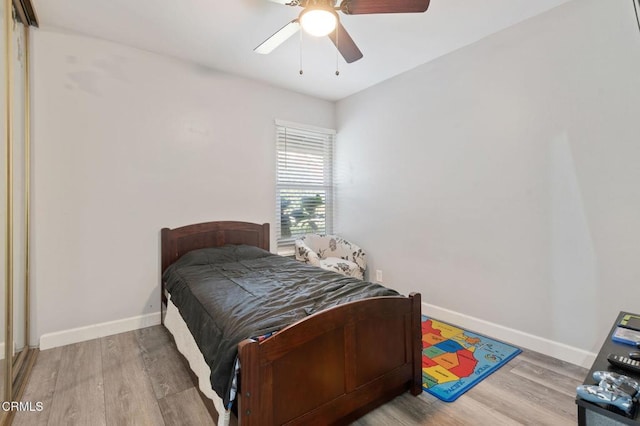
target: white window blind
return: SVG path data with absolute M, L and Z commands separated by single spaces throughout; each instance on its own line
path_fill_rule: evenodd
M 334 131 L 314 128 L 295 127 L 277 122 L 276 127 L 277 159 L 276 210 L 278 219 L 276 228 L 279 254 L 293 253 L 294 241 L 298 236 L 310 233 L 331 233 L 333 226 L 333 209 L 334 193 L 333 170 Z

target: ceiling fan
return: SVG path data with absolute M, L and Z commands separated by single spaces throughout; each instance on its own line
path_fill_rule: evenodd
M 299 6 L 303 8 L 300 15 L 279 30 L 253 50 L 258 53 L 268 54 L 302 28 L 310 34 L 319 37 L 328 35 L 348 64 L 354 62 L 364 56 L 341 23 L 337 11 L 349 15 L 391 13 L 421 13 L 427 10 L 430 0 L 343 0 L 337 5 L 335 0 L 270 0 L 274 2 L 289 6 Z

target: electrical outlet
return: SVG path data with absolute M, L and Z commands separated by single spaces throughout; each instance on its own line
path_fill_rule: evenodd
M 383 280 L 382 270 L 376 270 L 376 281 L 382 284 Z

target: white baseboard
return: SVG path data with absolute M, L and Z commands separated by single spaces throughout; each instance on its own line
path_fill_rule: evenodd
M 422 303 L 423 313 L 434 318 L 457 325 L 488 336 L 568 362 L 588 368 L 593 364 L 596 354 L 558 342 L 493 323 L 467 315 L 426 303 Z M 40 337 L 40 350 L 44 350 L 138 329 L 160 324 L 161 320 L 160 312 L 130 318 L 45 334 Z M 0 342 L 0 357 L 4 357 L 4 344 Z
M 589 369 L 593 363 L 597 354 L 514 329 L 506 327 L 480 319 L 426 303 L 422 303 L 422 310 L 424 314 L 433 318 L 454 324 L 493 338 L 507 342 L 520 347 L 528 349 Z
M 44 350 L 66 345 L 85 341 L 147 327 L 160 324 L 161 320 L 160 312 L 149 314 L 103 323 L 45 334 L 40 337 L 40 350 Z

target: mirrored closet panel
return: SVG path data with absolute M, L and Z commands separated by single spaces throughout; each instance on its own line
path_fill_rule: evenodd
M 35 357 L 35 350 L 29 348 L 29 266 L 30 252 L 29 248 L 30 208 L 30 152 L 29 27 L 38 23 L 30 0 L 1 0 L 0 12 L 3 38 L 0 62 L 0 75 L 3 89 L 0 110 L 0 130 L 3 142 L 0 148 L 0 275 L 2 284 L 0 295 L 0 388 L 3 402 L 19 400 Z M 13 412 L 4 410 L 0 410 L 0 425 L 10 422 Z
M 7 400 L 5 391 L 6 371 L 5 349 L 6 345 L 6 278 L 7 271 L 6 264 L 6 251 L 7 209 L 6 203 L 7 197 L 6 193 L 7 185 L 6 181 L 7 175 L 7 165 L 6 156 L 8 131 L 7 122 L 7 105 L 9 100 L 7 95 L 8 83 L 7 70 L 6 70 L 8 55 L 7 48 L 5 27 L 9 27 L 9 19 L 7 19 L 11 12 L 6 6 L 6 2 L 2 0 L 2 5 L 0 8 L 0 22 L 2 22 L 2 34 L 3 40 L 0 49 L 0 81 L 2 85 L 2 98 L 0 101 L 0 134 L 2 135 L 0 147 L 0 266 L 0 279 L 2 283 L 0 290 L 0 390 L 3 401 Z M 0 413 L 0 419 L 3 417 Z
M 12 120 L 12 143 L 11 152 L 13 159 L 11 166 L 12 196 L 12 205 L 13 213 L 12 217 L 13 263 L 12 273 L 13 277 L 13 353 L 14 365 L 25 347 L 25 309 L 21 307 L 25 306 L 26 275 L 25 271 L 26 251 L 26 243 L 25 222 L 26 208 L 25 185 L 28 180 L 25 174 L 25 123 L 25 58 L 25 26 L 18 17 L 14 5 L 12 24 L 12 41 L 12 87 L 13 91 L 11 112 Z

